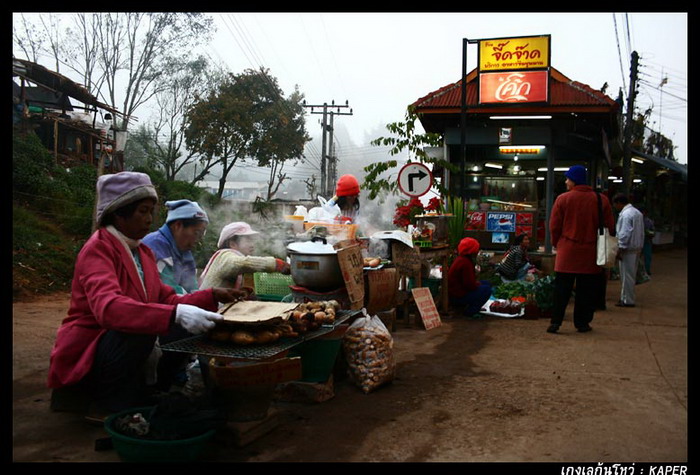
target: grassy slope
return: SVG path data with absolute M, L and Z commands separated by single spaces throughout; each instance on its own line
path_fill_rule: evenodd
M 13 300 L 25 299 L 35 295 L 48 294 L 58 291 L 69 290 L 72 276 L 75 257 L 82 243 L 78 238 L 67 234 L 56 225 L 44 218 L 38 212 L 21 205 L 13 204 Z

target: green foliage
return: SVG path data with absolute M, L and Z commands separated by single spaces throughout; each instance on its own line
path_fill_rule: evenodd
M 53 157 L 42 144 L 38 136 L 33 133 L 24 134 L 15 132 L 13 135 L 13 167 L 12 171 L 13 189 L 22 193 L 29 195 L 42 195 L 51 189 L 51 183 L 50 172 L 54 165 Z
M 415 157 L 418 162 L 436 165 L 449 169 L 455 168 L 448 161 L 432 158 L 425 153 L 424 146 L 439 146 L 442 142 L 442 135 L 435 133 L 416 134 L 416 121 L 420 118 L 413 108 L 409 107 L 406 112 L 405 121 L 391 123 L 386 125 L 387 130 L 394 135 L 386 137 L 379 137 L 370 143 L 375 146 L 390 146 L 389 155 L 397 155 L 405 150 L 409 151 L 409 157 Z M 363 168 L 366 173 L 362 187 L 369 191 L 368 199 L 375 199 L 381 195 L 397 193 L 398 183 L 396 179 L 385 174 L 399 165 L 397 160 L 385 160 L 376 162 Z M 442 187 L 436 183 L 434 185 L 443 193 Z
M 12 228 L 13 244 L 12 266 L 13 270 L 13 298 L 36 294 L 42 294 L 69 289 L 73 271 L 75 258 L 83 241 L 67 234 L 50 220 L 40 216 L 29 208 L 16 204 L 13 207 L 13 224 Z
M 441 205 L 440 213 L 445 214 L 452 214 L 452 217 L 448 219 L 447 229 L 448 233 L 449 244 L 452 249 L 456 249 L 459 243 L 464 236 L 464 229 L 467 217 L 463 200 L 461 197 L 447 196 Z
M 91 230 L 95 195 L 95 184 L 96 176 L 94 167 L 87 165 L 79 165 L 68 170 L 55 164 L 52 156 L 43 146 L 35 133 L 24 134 L 16 132 L 13 136 L 13 189 L 15 202 L 31 206 L 43 216 L 54 216 L 64 230 L 72 234 L 89 234 Z

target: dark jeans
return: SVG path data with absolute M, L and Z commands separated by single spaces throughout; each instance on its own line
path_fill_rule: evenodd
M 561 325 L 563 320 L 568 303 L 575 285 L 575 294 L 573 318 L 575 328 L 584 328 L 591 322 L 597 305 L 600 301 L 601 274 L 580 274 L 557 272 L 554 284 L 554 301 L 553 314 L 551 320 L 551 324 Z
M 481 285 L 474 290 L 468 293 L 464 297 L 458 298 L 450 298 L 450 303 L 457 306 L 465 306 L 464 315 L 465 316 L 469 317 L 479 312 L 481 308 L 490 298 L 492 291 L 492 289 L 489 281 L 481 281 Z

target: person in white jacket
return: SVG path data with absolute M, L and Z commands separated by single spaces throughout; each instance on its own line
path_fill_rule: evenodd
M 613 197 L 613 205 L 619 214 L 616 226 L 616 235 L 618 239 L 618 255 L 621 284 L 621 294 L 620 299 L 615 306 L 624 307 L 635 307 L 635 291 L 637 267 L 640 254 L 644 245 L 644 221 L 643 214 L 630 203 L 628 197 L 623 194 L 618 194 Z
M 234 222 L 225 226 L 221 231 L 218 242 L 218 249 L 210 259 L 200 277 L 200 289 L 206 289 L 212 287 L 217 287 L 241 289 L 244 273 L 262 272 L 280 272 L 286 274 L 290 273 L 289 264 L 284 260 L 273 257 L 264 257 L 251 255 L 255 250 L 253 238 L 260 233 L 251 229 L 250 225 L 244 222 Z

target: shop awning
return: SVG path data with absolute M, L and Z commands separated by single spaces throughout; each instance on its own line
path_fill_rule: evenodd
M 677 173 L 679 173 L 684 181 L 687 181 L 687 166 L 666 158 L 656 156 L 647 154 L 634 149 L 632 149 L 632 153 L 642 158 L 647 159 L 653 162 L 662 167 Z

